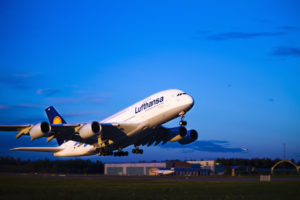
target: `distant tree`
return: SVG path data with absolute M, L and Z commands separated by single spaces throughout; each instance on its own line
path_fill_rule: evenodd
M 47 159 L 43 160 L 31 161 L 32 160 L 23 161 L 19 158 L 15 159 L 9 156 L 7 157 L 0 157 L 0 172 L 9 172 L 16 173 L 14 172 L 31 173 L 36 173 L 34 172 L 43 173 L 84 173 L 86 174 L 91 173 L 95 174 L 96 173 L 103 174 L 104 170 L 104 166 L 103 163 L 99 161 L 93 162 L 89 160 L 83 160 L 79 159 L 71 160 L 54 160 L 52 161 Z

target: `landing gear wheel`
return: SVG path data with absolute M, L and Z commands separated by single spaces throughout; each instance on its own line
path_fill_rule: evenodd
M 186 126 L 187 125 L 187 121 L 184 121 L 184 116 L 185 118 L 184 114 L 186 113 L 182 112 L 180 114 L 179 112 L 180 119 L 181 117 L 179 124 L 181 126 Z
M 125 151 L 117 151 L 119 152 L 114 152 L 113 155 L 116 156 L 128 156 L 128 152 L 127 151 L 123 152 Z
M 135 149 L 132 149 L 132 153 L 135 154 L 143 154 L 143 149 L 137 149 L 139 148 Z
M 180 121 L 179 124 L 181 126 L 186 126 L 187 125 L 187 121 Z

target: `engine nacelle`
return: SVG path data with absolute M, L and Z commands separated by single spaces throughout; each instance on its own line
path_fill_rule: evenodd
M 30 129 L 29 134 L 31 138 L 31 141 L 35 139 L 37 139 L 42 137 L 47 136 L 48 132 L 49 134 L 51 130 L 51 127 L 49 123 L 47 122 L 42 122 L 40 123 L 39 123 L 35 125 Z
M 88 123 L 84 125 L 80 128 L 78 132 L 81 138 L 86 139 L 97 135 L 101 133 L 102 128 L 100 124 L 97 122 L 95 121 L 91 123 Z
M 186 136 L 187 135 L 187 131 L 185 127 L 181 126 L 173 128 L 171 128 L 169 130 L 169 134 L 168 132 L 169 137 L 167 138 L 171 138 L 168 140 L 171 142 L 175 142 L 180 140 Z
M 185 145 L 183 144 L 188 144 L 194 142 L 196 139 L 197 141 L 198 135 L 198 134 L 196 130 L 189 130 L 186 136 L 182 138 L 182 139 L 178 141 L 179 143 Z

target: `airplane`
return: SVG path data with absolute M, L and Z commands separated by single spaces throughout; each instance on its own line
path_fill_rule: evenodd
M 143 150 L 139 146 L 164 144 L 167 142 L 179 142 L 182 146 L 193 142 L 198 139 L 198 134 L 196 130 L 186 130 L 187 123 L 184 119 L 185 114 L 193 107 L 194 101 L 192 97 L 181 90 L 175 89 L 169 89 L 154 94 L 101 121 L 93 121 L 89 123 L 82 123 L 68 124 L 52 105 L 45 109 L 46 114 L 50 123 L 44 121 L 36 124 L 20 125 L 0 125 L 0 131 L 17 131 L 16 140 L 24 135 L 30 136 L 32 140 L 46 137 L 48 142 L 55 138 L 59 146 L 55 147 L 22 147 L 10 149 L 13 151 L 19 150 L 24 151 L 53 152 L 53 156 L 60 157 L 86 156 L 90 155 L 109 156 L 128 156 L 128 151 L 123 151 L 124 148 L 133 145 L 132 154 L 143 154 Z M 161 125 L 178 117 L 180 117 L 179 127 L 167 128 Z
M 246 151 L 248 151 L 248 148 L 241 148 L 241 150 Z
M 173 163 L 171 168 L 169 169 L 164 168 L 162 169 L 156 169 L 151 172 L 152 174 L 157 175 L 163 176 L 164 175 L 170 175 L 174 173 L 175 171 L 175 163 Z

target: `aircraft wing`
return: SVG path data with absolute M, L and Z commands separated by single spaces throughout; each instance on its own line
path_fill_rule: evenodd
M 126 137 L 139 128 L 139 124 L 122 122 L 117 122 L 119 123 L 98 123 L 101 125 L 102 131 L 101 130 L 102 137 L 115 141 L 121 140 L 122 138 Z M 98 141 L 96 137 L 92 137 L 87 139 L 82 139 L 77 133 L 80 128 L 86 124 L 82 123 L 80 124 L 65 124 L 59 125 L 53 124 L 51 125 L 51 129 L 54 133 L 55 137 L 65 140 L 72 140 L 80 142 L 88 143 L 89 144 L 93 144 Z
M 186 128 L 182 126 L 172 128 L 168 128 L 161 126 L 160 126 L 145 130 L 146 131 L 148 136 L 143 138 L 141 138 L 135 143 L 139 146 L 140 145 L 145 145 L 149 146 L 153 144 L 156 146 L 160 143 L 163 145 L 168 142 L 178 142 L 182 145 L 188 144 L 197 140 L 198 136 L 198 135 L 197 131 L 193 130 L 186 130 Z
M 56 152 L 64 149 L 60 147 L 19 147 L 17 148 L 9 149 L 12 151 L 30 151 L 45 152 Z
M 0 127 L 0 131 L 19 131 L 23 129 L 32 126 L 30 125 L 1 125 Z
M 124 137 L 131 135 L 131 133 L 135 132 L 139 127 L 139 124 L 133 123 L 121 122 L 117 122 L 119 123 L 100 123 L 103 129 L 103 137 L 116 141 L 123 138 Z
M 71 140 L 84 143 L 90 144 L 94 144 L 98 142 L 98 137 L 94 136 L 84 139 L 80 136 L 79 132 L 85 130 L 85 132 L 91 131 L 91 127 L 94 122 L 90 123 L 84 123 L 68 124 L 56 110 L 53 106 L 49 106 L 49 107 L 45 109 L 48 119 L 50 123 L 46 122 L 42 122 L 37 124 L 19 125 L 0 125 L 0 131 L 16 131 L 18 132 L 16 136 L 17 139 L 23 135 L 30 135 L 31 140 L 37 139 L 43 137 L 48 137 L 47 142 L 51 141 L 55 137 L 60 145 L 62 143 L 66 140 Z M 114 123 L 96 122 L 100 124 L 101 134 L 101 138 L 109 139 L 115 142 L 124 138 L 141 129 L 138 123 L 118 122 Z
M 18 131 L 18 133 L 16 136 L 17 139 L 23 135 L 29 135 L 30 130 L 35 126 L 39 124 L 29 124 L 27 125 L 0 125 L 0 131 Z M 58 133 L 63 131 L 64 132 L 69 131 L 67 132 L 74 131 L 74 130 L 76 127 L 80 127 L 82 125 L 80 124 L 61 124 L 63 125 L 52 124 L 51 127 L 51 133 L 50 133 L 46 136 L 51 136 L 58 132 Z M 48 123 L 46 122 L 41 122 L 44 123 Z
M 149 136 L 145 138 L 144 138 L 137 142 L 138 145 L 145 145 L 149 146 L 153 144 L 156 145 L 157 145 L 161 142 L 163 142 L 163 144 L 167 142 L 169 138 L 168 139 L 167 132 L 168 132 L 167 128 L 166 128 L 162 126 L 159 126 L 153 129 L 148 129 L 146 130 Z
M 17 139 L 23 135 L 24 134 L 28 134 L 30 129 L 34 126 L 32 125 L 28 124 L 30 125 L 1 125 L 0 127 L 0 131 L 18 131 L 18 134 L 16 136 Z
M 97 137 L 92 137 L 87 139 L 83 139 L 79 136 L 78 131 L 87 123 L 77 123 L 75 124 L 48 124 L 51 128 L 51 132 L 47 133 L 44 137 L 48 137 L 48 142 L 54 138 L 62 140 L 72 140 L 80 142 L 88 143 L 89 144 L 93 144 L 97 142 Z M 99 123 L 102 128 L 102 133 L 101 131 L 102 136 L 109 139 L 113 141 L 117 141 L 129 135 L 139 128 L 139 124 L 130 123 L 124 122 L 120 122 L 116 123 Z M 29 135 L 31 129 L 40 124 L 16 125 L 0 125 L 0 131 L 18 131 L 18 134 L 16 136 L 17 139 L 23 135 Z M 46 123 L 45 121 L 41 123 Z

